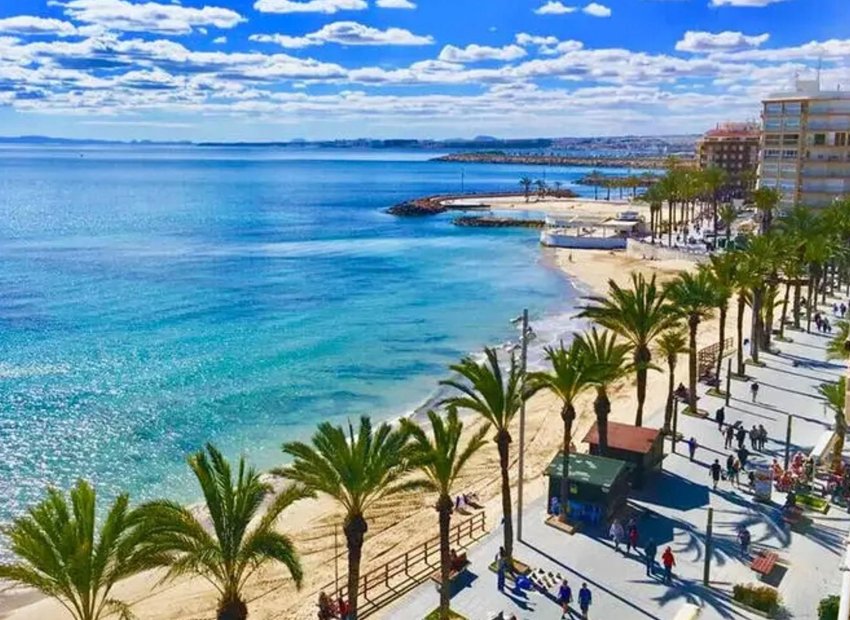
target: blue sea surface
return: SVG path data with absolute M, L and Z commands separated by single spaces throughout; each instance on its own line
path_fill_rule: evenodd
M 517 336 L 510 320 L 525 307 L 555 335 L 577 292 L 562 276 L 547 267 L 535 231 L 456 228 L 448 215 L 425 218 L 396 218 L 383 212 L 392 204 L 416 196 L 460 190 L 461 175 L 466 190 L 516 189 L 522 174 L 541 175 L 542 169 L 429 162 L 422 153 L 132 147 L 0 148 L 0 510 L 0 524 L 38 500 L 49 483 L 65 488 L 79 477 L 90 479 L 108 497 L 126 489 L 136 501 L 161 496 L 189 502 L 198 496 L 184 458 L 210 440 L 231 456 L 244 453 L 261 468 L 282 462 L 281 441 L 307 438 L 319 420 L 339 422 L 365 414 L 385 420 L 411 411 L 432 394 L 451 362 Z M 549 168 L 547 179 L 568 184 L 587 171 Z

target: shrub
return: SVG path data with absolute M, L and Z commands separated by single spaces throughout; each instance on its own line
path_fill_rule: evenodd
M 838 616 L 840 600 L 838 596 L 832 595 L 821 600 L 818 606 L 818 620 L 837 620 Z
M 768 614 L 774 614 L 780 608 L 780 598 L 777 590 L 768 586 L 748 584 L 738 584 L 734 586 L 733 595 L 734 600 L 753 608 Z
M 805 494 L 797 495 L 797 502 L 804 505 L 819 511 L 821 511 L 828 505 L 827 501 L 823 499 L 818 497 Z

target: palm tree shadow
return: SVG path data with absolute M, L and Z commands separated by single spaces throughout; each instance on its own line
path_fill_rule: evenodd
M 677 474 L 663 470 L 660 474 L 653 476 L 643 490 L 633 493 L 633 500 L 649 504 L 643 507 L 651 510 L 652 505 L 666 507 L 686 511 L 704 506 L 709 503 L 709 490 L 707 485 L 694 482 Z M 709 476 L 706 472 L 706 481 Z

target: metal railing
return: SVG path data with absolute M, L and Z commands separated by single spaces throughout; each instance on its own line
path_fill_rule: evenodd
M 358 589 L 359 596 L 358 617 L 365 618 L 387 605 L 425 581 L 440 568 L 440 540 L 438 535 L 411 550 L 361 574 Z M 486 520 L 483 510 L 450 527 L 449 538 L 451 548 L 457 550 L 466 548 L 483 536 L 486 532 Z M 344 575 L 339 584 L 332 582 L 320 589 L 335 601 L 341 599 L 349 601 L 346 579 Z
M 713 374 L 715 371 L 719 353 L 720 353 L 721 343 L 718 342 L 702 349 L 698 351 L 698 377 L 701 378 L 709 374 Z M 732 354 L 735 350 L 734 343 L 734 339 L 730 337 L 725 339 L 723 345 L 723 351 L 724 357 Z

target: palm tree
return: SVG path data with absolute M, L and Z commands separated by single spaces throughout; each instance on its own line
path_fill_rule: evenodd
M 132 618 L 129 605 L 111 596 L 112 589 L 119 580 L 161 565 L 162 558 L 145 545 L 146 538 L 144 524 L 137 509 L 130 509 L 128 495 L 122 494 L 115 499 L 99 527 L 96 512 L 96 491 L 85 481 L 79 480 L 66 496 L 54 488 L 48 488 L 46 498 L 1 530 L 9 541 L 9 549 L 17 558 L 16 562 L 0 564 L 0 579 L 33 588 L 57 600 L 75 620 L 96 620 L 115 614 L 125 619 Z
M 546 193 L 548 187 L 546 181 L 541 179 L 534 181 L 534 183 L 537 189 L 538 200 L 545 197 Z
M 501 479 L 501 489 L 504 526 L 504 547 L 507 557 L 511 558 L 513 549 L 513 530 L 512 507 L 509 470 L 510 460 L 509 456 L 510 444 L 512 440 L 509 428 L 512 421 L 520 409 L 523 401 L 523 373 L 517 364 L 515 357 L 511 356 L 507 377 L 502 371 L 495 349 L 485 348 L 486 361 L 479 363 L 471 358 L 465 358 L 458 364 L 451 366 L 451 369 L 460 375 L 464 381 L 451 379 L 439 382 L 457 390 L 462 395 L 447 398 L 443 404 L 473 411 L 484 419 L 495 432 L 494 440 L 498 448 Z
M 367 515 L 377 501 L 410 488 L 402 479 L 411 467 L 407 434 L 384 423 L 374 430 L 369 417 L 362 417 L 357 434 L 349 423 L 348 433 L 342 428 L 325 421 L 319 425 L 309 444 L 301 442 L 289 442 L 282 445 L 283 452 L 294 459 L 290 465 L 273 470 L 272 474 L 297 482 L 309 491 L 326 495 L 335 500 L 345 511 L 343 529 L 346 539 L 348 558 L 348 591 L 351 619 L 357 620 L 360 569 L 365 535 L 368 530 Z
M 712 308 L 716 307 L 716 290 L 710 275 L 704 270 L 700 270 L 695 274 L 685 272 L 679 275 L 677 279 L 670 282 L 667 288 L 668 299 L 677 310 L 680 316 L 687 319 L 689 335 L 689 406 L 692 412 L 696 412 L 697 364 L 697 331 L 701 321 L 711 316 Z
M 718 205 L 719 195 L 721 191 L 727 184 L 727 173 L 722 169 L 715 166 L 710 166 L 702 172 L 702 180 L 706 191 L 711 201 L 713 229 L 716 233 L 718 221 Z
M 530 196 L 530 188 L 533 183 L 532 179 L 527 176 L 523 176 L 519 181 L 519 184 L 523 187 L 525 202 L 529 202 Z
M 632 369 L 628 361 L 628 356 L 631 351 L 631 346 L 625 343 L 618 343 L 616 336 L 613 332 L 599 332 L 595 327 L 589 332 L 576 337 L 582 350 L 590 384 L 596 388 L 597 394 L 593 407 L 596 417 L 599 436 L 599 446 L 600 454 L 606 456 L 608 449 L 608 418 L 611 409 L 610 402 L 607 392 L 610 385 L 627 375 Z
M 654 339 L 674 324 L 677 320 L 666 298 L 666 292 L 656 284 L 656 275 L 647 281 L 643 274 L 632 273 L 630 288 L 622 288 L 613 279 L 608 282 L 608 296 L 592 296 L 587 298 L 590 304 L 581 308 L 579 318 L 587 318 L 623 337 L 633 348 L 633 364 L 637 377 L 637 408 L 635 426 L 641 426 L 647 386 L 648 371 L 652 368 L 650 347 Z
M 189 574 L 200 575 L 214 586 L 219 596 L 217 620 L 243 620 L 248 617 L 248 609 L 242 591 L 250 577 L 265 564 L 279 562 L 285 566 L 299 589 L 302 583 L 303 573 L 299 556 L 290 538 L 273 529 L 283 510 L 308 495 L 302 488 L 289 487 L 274 497 L 269 506 L 263 511 L 264 501 L 273 494 L 273 486 L 262 481 L 258 471 L 246 466 L 245 458 L 240 458 L 235 478 L 228 460 L 212 445 L 208 443 L 205 449 L 189 457 L 188 462 L 203 493 L 212 531 L 208 531 L 205 521 L 181 504 L 169 501 L 154 501 L 139 508 L 150 529 L 148 537 L 151 548 L 164 556 L 169 567 L 165 580 Z
M 710 261 L 705 267 L 711 276 L 716 294 L 715 299 L 716 307 L 719 311 L 719 332 L 718 336 L 719 348 L 715 374 L 718 381 L 718 389 L 721 374 L 722 360 L 724 355 L 726 326 L 729 303 L 734 292 L 737 281 L 737 266 L 740 256 L 735 252 L 728 251 L 721 254 L 714 254 L 710 256 Z
M 736 220 L 738 215 L 737 210 L 732 203 L 726 203 L 719 208 L 718 215 L 719 220 L 723 223 L 725 230 L 726 247 L 728 250 L 731 239 L 732 226 Z
M 428 436 L 422 428 L 408 419 L 401 419 L 402 430 L 411 437 L 411 461 L 423 476 L 422 487 L 439 495 L 435 507 L 439 517 L 440 556 L 441 557 L 440 620 L 449 620 L 451 563 L 450 554 L 450 523 L 453 506 L 452 497 L 452 488 L 469 460 L 485 443 L 485 436 L 488 429 L 484 425 L 463 447 L 462 443 L 463 424 L 459 419 L 455 408 L 450 407 L 445 420 L 432 410 L 427 415 L 431 425 L 432 437 Z
M 757 211 L 761 214 L 760 230 L 763 235 L 771 228 L 774 211 L 779 203 L 781 196 L 777 189 L 768 187 L 761 187 L 752 193 L 753 200 Z
M 836 441 L 833 447 L 832 460 L 833 465 L 839 463 L 842 456 L 847 430 L 847 423 L 845 415 L 847 384 L 847 376 L 842 376 L 835 382 L 821 384 L 818 389 L 820 395 L 825 398 L 829 407 L 833 410 L 834 414 Z
M 781 253 L 777 236 L 774 232 L 756 236 L 749 240 L 748 246 L 744 252 L 740 272 L 745 273 L 752 300 L 752 311 L 751 348 L 750 352 L 753 363 L 759 364 L 759 352 L 762 345 L 770 343 L 765 335 L 764 318 L 763 313 L 765 297 L 768 288 L 775 285 L 777 277 L 777 267 Z
M 579 340 L 574 340 L 566 349 L 562 343 L 559 348 L 550 347 L 546 348 L 546 356 L 552 368 L 551 373 L 543 372 L 530 373 L 528 378 L 531 394 L 543 389 L 550 391 L 562 401 L 561 416 L 563 423 L 563 453 L 560 495 L 561 520 L 566 522 L 568 513 L 569 491 L 569 456 L 572 439 L 572 429 L 576 416 L 575 402 L 579 395 L 591 386 L 583 353 L 584 349 Z
M 674 406 L 674 394 L 675 372 L 679 355 L 689 352 L 687 344 L 686 334 L 677 326 L 664 332 L 658 339 L 656 345 L 659 353 L 665 357 L 668 369 L 668 386 L 667 397 L 665 406 L 664 433 L 670 433 Z

